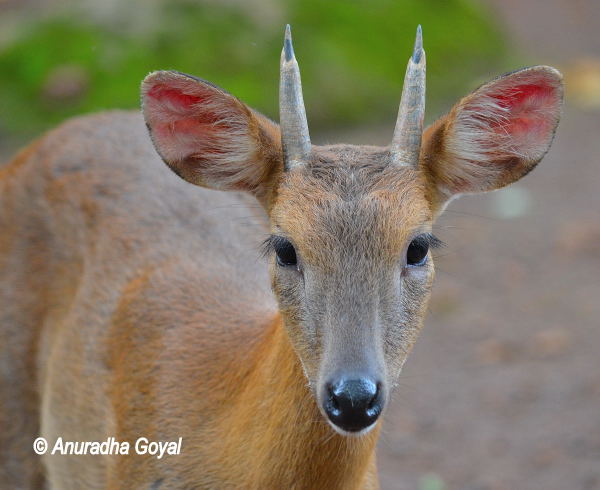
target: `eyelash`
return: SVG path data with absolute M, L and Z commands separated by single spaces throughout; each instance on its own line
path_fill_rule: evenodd
M 421 236 L 432 249 L 437 249 L 442 248 L 446 245 L 443 241 L 433 234 L 431 233 L 426 233 L 419 235 L 420 238 Z
M 261 256 L 268 258 L 270 254 L 275 252 L 277 246 L 287 241 L 286 239 L 280 236 L 276 235 L 271 235 L 261 244 Z

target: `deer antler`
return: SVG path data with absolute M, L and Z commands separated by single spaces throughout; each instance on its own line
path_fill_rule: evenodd
M 391 160 L 393 164 L 417 167 L 419 159 L 425 107 L 425 94 L 426 60 L 423 48 L 421 25 L 417 29 L 415 44 L 413 54 L 409 60 L 406 72 L 397 121 L 390 149 Z
M 284 169 L 288 170 L 296 166 L 304 164 L 309 158 L 311 153 L 311 144 L 303 99 L 299 67 L 294 54 L 289 23 L 285 31 L 284 45 L 281 56 L 280 81 L 280 126 L 284 160 Z

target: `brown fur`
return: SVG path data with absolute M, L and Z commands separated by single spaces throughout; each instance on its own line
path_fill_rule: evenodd
M 359 440 L 335 435 L 319 414 L 270 296 L 266 268 L 258 258 L 261 234 L 248 229 L 231 244 L 236 264 L 217 264 L 205 248 L 200 228 L 225 219 L 231 228 L 253 223 L 266 234 L 264 214 L 241 195 L 206 191 L 204 199 L 194 187 L 183 184 L 156 158 L 139 116 L 120 112 L 70 121 L 21 154 L 2 172 L 0 217 L 3 231 L 0 251 L 2 363 L 5 367 L 0 377 L 1 417 L 0 447 L 3 451 L 0 478 L 2 488 L 38 487 L 44 479 L 53 488 L 147 488 L 160 479 L 160 488 L 376 488 L 373 450 L 378 430 Z M 142 435 L 152 440 L 174 440 L 183 436 L 183 454 L 160 460 L 142 456 L 35 456 L 30 445 L 39 434 L 52 442 L 60 435 L 66 440 L 104 440 L 109 436 L 132 442 Z M 232 289 L 239 263 L 254 263 L 237 289 Z M 240 310 L 227 307 L 234 296 Z M 294 419 L 298 430 L 286 431 Z M 208 217 L 195 218 L 201 208 Z M 242 427 L 246 435 L 239 444 Z

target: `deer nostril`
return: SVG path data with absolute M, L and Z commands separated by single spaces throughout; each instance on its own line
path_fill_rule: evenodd
M 334 388 L 333 384 L 329 383 L 327 383 L 326 388 L 327 386 L 328 401 L 331 408 L 331 409 L 335 410 L 339 410 L 340 406 L 339 407 L 338 399 L 334 392 Z
M 378 398 L 379 400 L 379 394 L 381 390 L 381 384 L 379 381 L 376 385 L 376 391 L 374 395 L 369 403 L 368 407 L 370 410 L 376 407 L 377 403 L 379 403 Z

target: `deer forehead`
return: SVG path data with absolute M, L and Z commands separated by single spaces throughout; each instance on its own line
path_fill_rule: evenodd
M 372 258 L 387 258 L 393 261 L 402 253 L 410 237 L 418 231 L 427 231 L 433 221 L 423 176 L 412 168 L 389 165 L 389 154 L 386 148 L 337 145 L 325 147 L 313 147 L 313 157 L 311 162 L 284 175 L 271 214 L 275 229 L 289 236 L 306 261 L 322 262 L 324 255 L 336 250 L 351 256 L 353 252 Z

